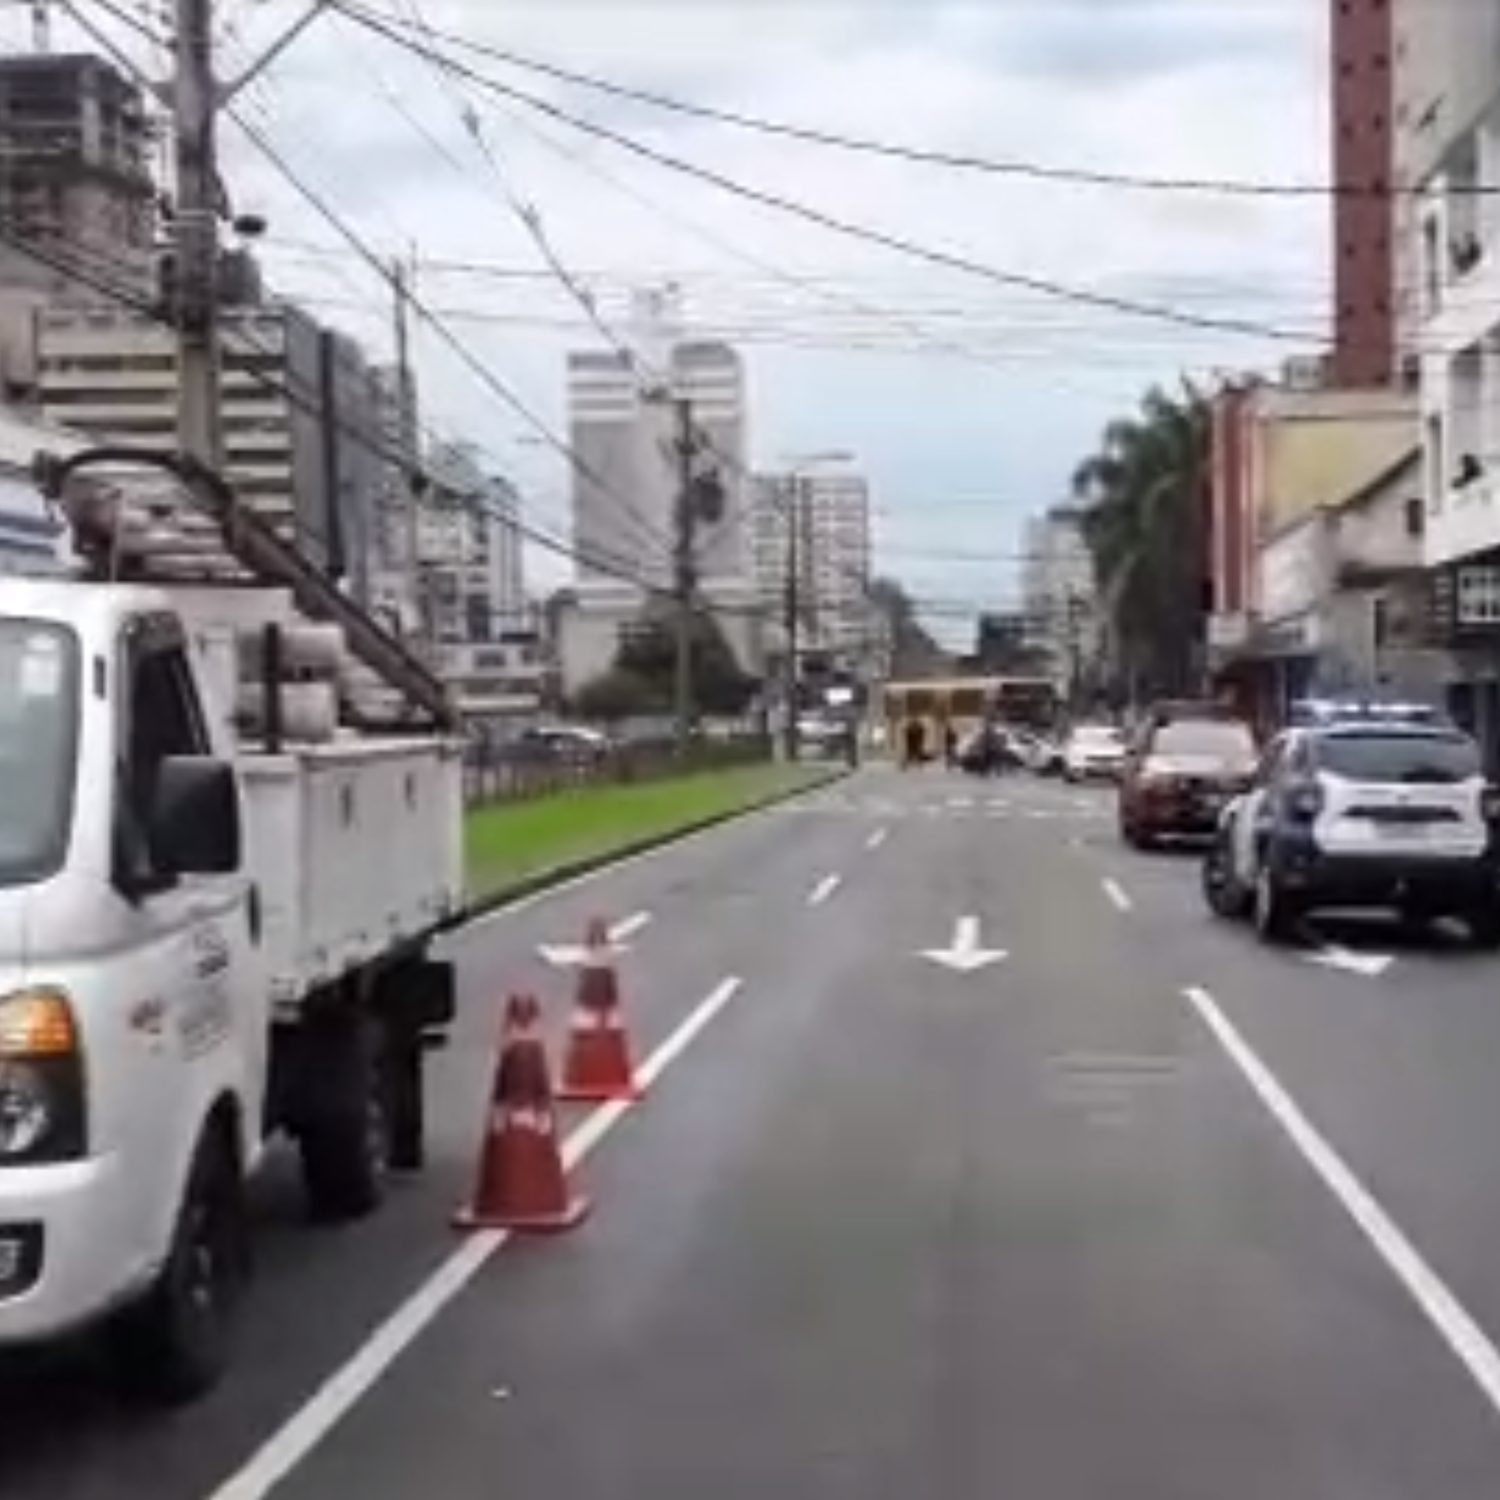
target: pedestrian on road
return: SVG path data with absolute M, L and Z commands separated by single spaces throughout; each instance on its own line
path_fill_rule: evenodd
M 922 720 L 913 718 L 907 721 L 904 727 L 904 748 L 903 767 L 908 768 L 920 765 L 925 758 L 925 732 Z
M 944 724 L 943 732 L 943 747 L 944 759 L 946 767 L 951 770 L 957 765 L 958 755 L 958 734 L 951 721 Z

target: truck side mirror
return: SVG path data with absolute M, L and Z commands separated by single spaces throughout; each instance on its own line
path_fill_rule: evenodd
M 154 866 L 163 874 L 211 874 L 232 872 L 240 866 L 240 825 L 236 779 L 231 765 L 205 756 L 167 756 L 158 767 L 146 833 Z

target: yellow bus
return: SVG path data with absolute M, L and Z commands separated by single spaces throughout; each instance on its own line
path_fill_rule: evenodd
M 883 692 L 884 714 L 892 752 L 899 758 L 905 758 L 913 726 L 920 726 L 922 754 L 929 758 L 942 755 L 947 731 L 951 729 L 959 742 L 988 720 L 1038 730 L 1051 728 L 1059 713 L 1059 700 L 1055 685 L 1049 678 L 988 676 L 886 683 Z

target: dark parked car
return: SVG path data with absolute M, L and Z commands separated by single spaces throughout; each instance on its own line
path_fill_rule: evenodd
M 1119 792 L 1119 818 L 1122 837 L 1134 847 L 1145 849 L 1163 837 L 1212 835 L 1225 805 L 1248 785 L 1256 766 L 1257 748 L 1251 728 L 1241 720 L 1216 715 L 1211 717 L 1160 715 L 1149 722 L 1134 743 L 1125 764 Z

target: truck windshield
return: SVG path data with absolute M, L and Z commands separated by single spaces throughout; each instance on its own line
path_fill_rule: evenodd
M 54 872 L 62 863 L 69 834 L 76 750 L 78 647 L 73 631 L 56 625 L 15 619 L 0 621 L 0 886 L 36 881 Z

